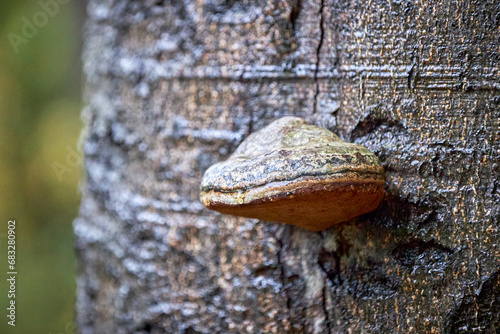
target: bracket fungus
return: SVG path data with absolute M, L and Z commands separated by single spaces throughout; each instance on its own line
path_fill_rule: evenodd
M 384 194 L 384 169 L 375 155 L 363 146 L 345 142 L 327 129 L 307 124 L 303 119 L 296 117 L 284 117 L 273 122 L 266 127 L 248 136 L 227 160 L 213 165 L 205 172 L 201 185 L 201 202 L 209 209 L 227 214 L 296 225 L 314 231 L 319 231 L 374 210 L 382 201 Z

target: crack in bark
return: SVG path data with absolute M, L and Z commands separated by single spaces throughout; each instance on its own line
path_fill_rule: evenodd
M 329 278 L 330 280 L 329 275 L 327 271 L 322 265 L 318 258 L 317 262 L 321 271 L 325 274 L 324 281 L 324 285 L 322 291 L 322 307 L 324 314 L 325 320 L 325 324 L 327 331 L 328 334 L 331 334 L 332 330 L 330 317 L 327 308 L 327 289 Z M 324 237 L 323 233 L 320 233 L 322 248 L 324 248 Z
M 290 14 L 290 23 L 291 23 L 294 34 L 295 36 L 296 26 L 296 21 L 298 18 L 300 14 L 302 7 L 302 0 L 297 0 L 297 1 L 292 7 Z
M 248 125 L 247 131 L 245 136 L 243 136 L 237 145 L 238 147 L 253 131 L 254 113 L 254 109 L 250 107 L 249 109 L 250 113 L 250 119 Z M 244 67 L 238 79 L 238 80 L 242 85 L 244 82 L 244 76 L 246 72 L 246 70 Z
M 284 269 L 284 265 L 282 261 L 282 256 L 283 244 L 282 240 L 278 239 L 277 240 L 279 247 L 279 248 L 277 252 L 277 261 L 280 272 L 280 278 L 285 296 L 286 298 L 286 306 L 288 311 L 288 315 L 290 315 L 291 304 L 291 300 L 289 295 L 288 292 L 286 280 L 286 277 Z
M 314 76 L 314 80 L 316 87 L 316 91 L 314 97 L 313 114 L 315 114 L 317 110 L 317 102 L 319 94 L 319 89 L 318 74 L 320 62 L 320 52 L 323 44 L 324 36 L 324 0 L 321 0 L 320 11 L 319 9 L 320 19 L 320 39 L 317 50 L 316 51 L 316 64 Z
M 250 120 L 248 125 L 247 134 L 245 137 L 245 138 L 249 136 L 253 131 L 254 114 L 254 112 L 252 108 L 250 108 Z
M 407 82 L 407 86 L 410 93 L 411 93 L 412 89 L 412 82 L 415 68 L 416 64 L 414 63 L 413 62 L 412 66 L 408 72 Z

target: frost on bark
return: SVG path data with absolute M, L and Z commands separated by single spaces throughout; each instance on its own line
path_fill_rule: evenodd
M 476 331 L 491 333 L 500 331 L 500 186 L 499 182 L 500 53 L 500 6 L 497 1 L 302 0 L 276 1 L 171 1 L 89 0 L 84 59 L 87 83 L 86 133 L 84 143 L 86 177 L 79 219 L 74 220 L 78 261 L 77 320 L 82 333 L 465 333 Z M 211 164 L 226 158 L 248 134 L 285 115 L 295 115 L 332 130 L 344 139 L 366 146 L 380 158 L 386 170 L 386 196 L 379 209 L 319 234 L 294 227 L 221 215 L 204 209 L 198 199 L 200 177 Z

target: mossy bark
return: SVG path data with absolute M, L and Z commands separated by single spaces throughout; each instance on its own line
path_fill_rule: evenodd
M 84 61 L 87 78 L 84 151 L 86 177 L 79 219 L 74 220 L 78 261 L 77 320 L 82 333 L 464 333 L 475 331 L 494 333 L 500 331 L 500 131 L 500 6 L 497 1 L 268 1 L 171 1 L 89 0 Z M 226 158 L 248 134 L 285 115 L 295 115 L 334 131 L 343 139 L 366 146 L 379 157 L 386 170 L 386 197 L 377 210 L 323 232 L 311 232 L 295 227 L 221 215 L 205 210 L 198 199 L 201 175 L 212 164 Z

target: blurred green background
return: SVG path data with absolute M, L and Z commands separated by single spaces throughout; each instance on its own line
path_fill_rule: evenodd
M 78 162 L 79 154 L 78 141 L 82 126 L 80 118 L 81 72 L 80 50 L 81 46 L 81 28 L 84 17 L 84 1 L 50 0 L 35 1 L 1 1 L 0 8 L 0 143 L 0 244 L 1 267 L 0 296 L 1 310 L 0 333 L 74 333 L 75 263 L 72 222 L 77 214 L 80 197 L 78 188 L 82 172 Z M 16 328 L 7 324 L 8 291 L 7 280 L 7 223 L 9 219 L 16 219 L 16 269 L 17 273 L 16 292 Z

